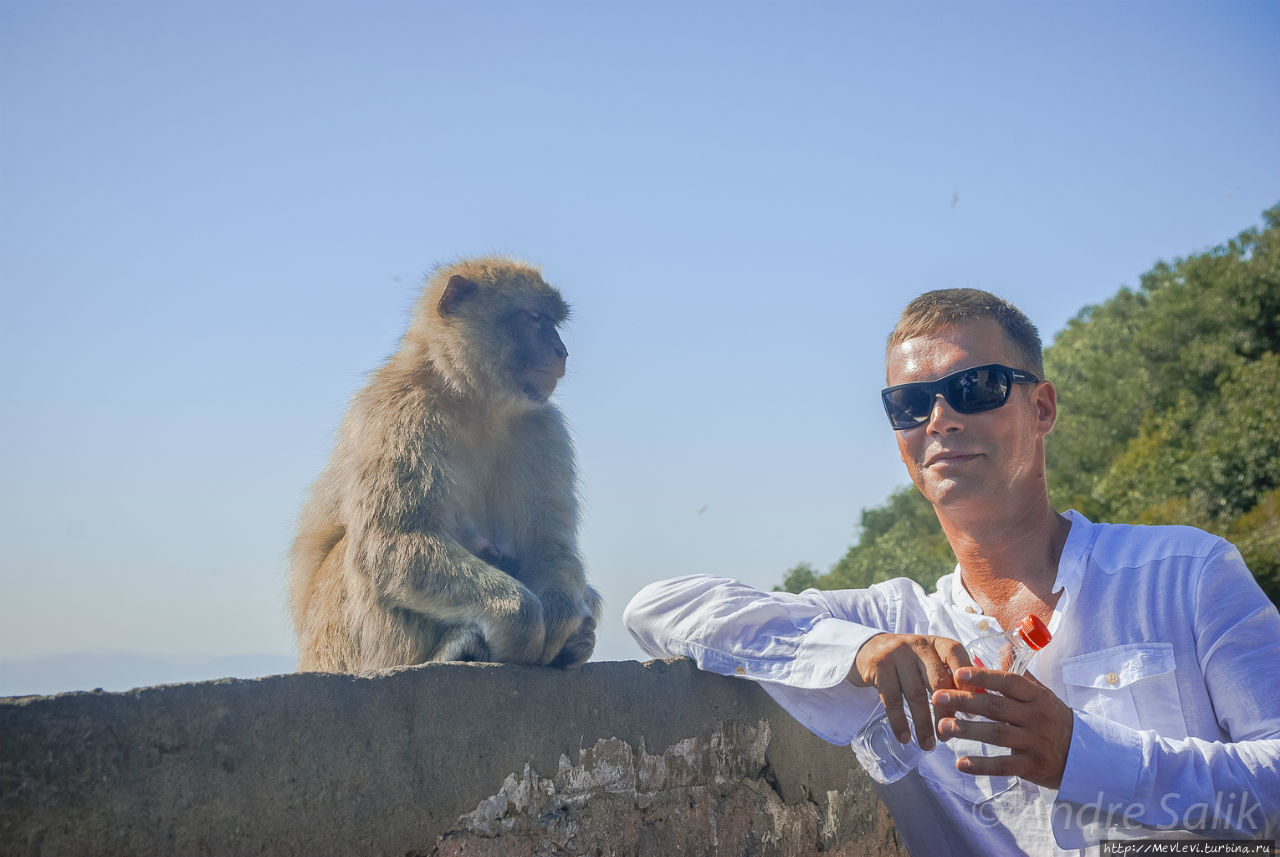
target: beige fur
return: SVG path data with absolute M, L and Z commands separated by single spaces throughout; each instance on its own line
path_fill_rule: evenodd
M 563 417 L 546 399 L 563 371 L 566 353 L 555 330 L 569 309 L 536 268 L 508 259 L 479 257 L 437 270 L 427 283 L 399 348 L 355 397 L 341 426 L 335 449 L 303 509 L 291 559 L 291 603 L 303 671 L 360 671 L 433 660 L 482 660 L 572 666 L 584 662 L 593 651 L 601 597 L 586 582 L 577 542 L 578 514 L 573 450 Z

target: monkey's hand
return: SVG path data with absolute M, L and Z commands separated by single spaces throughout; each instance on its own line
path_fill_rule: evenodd
M 562 668 L 570 668 L 579 666 L 588 660 L 594 649 L 596 638 L 595 632 L 596 622 L 594 618 L 588 616 L 566 642 L 555 659 L 551 661 L 551 666 Z
M 565 668 L 576 667 L 587 661 L 594 650 L 596 639 L 595 631 L 602 606 L 601 598 L 594 588 L 587 586 L 581 596 L 575 596 L 569 593 L 548 593 L 543 596 L 544 614 L 546 618 L 547 644 L 544 654 L 544 662 L 556 667 Z
M 486 662 L 492 659 L 482 633 L 478 627 L 465 626 L 453 629 L 444 635 L 430 659 L 434 661 L 471 661 Z
M 516 592 L 509 597 L 492 599 L 485 607 L 485 617 L 479 620 L 490 658 L 495 662 L 533 664 L 544 663 L 544 655 L 547 627 L 544 617 L 544 603 L 535 593 L 513 580 L 509 580 Z

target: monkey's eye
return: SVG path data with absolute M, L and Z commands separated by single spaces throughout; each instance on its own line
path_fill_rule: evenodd
M 540 322 L 544 316 L 536 311 L 526 310 L 525 309 L 524 313 L 527 318 L 531 321 L 536 322 Z

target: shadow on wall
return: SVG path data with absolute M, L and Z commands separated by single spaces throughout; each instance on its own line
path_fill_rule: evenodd
M 811 855 L 904 855 L 887 813 L 847 747 L 828 745 L 793 722 L 753 683 L 704 674 L 684 660 L 592 663 L 572 672 L 510 665 L 430 664 L 370 676 L 307 674 L 157 687 L 116 694 L 98 692 L 0 700 L 0 853 L 18 855 L 459 855 Z

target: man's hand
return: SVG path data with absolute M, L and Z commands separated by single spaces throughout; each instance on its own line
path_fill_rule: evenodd
M 966 667 L 954 673 L 959 689 L 934 692 L 933 701 L 939 721 L 939 735 L 944 739 L 957 737 L 1009 748 L 1012 754 L 992 757 L 959 757 L 955 765 L 960 772 L 976 775 L 1017 776 L 1036 784 L 1057 789 L 1061 784 L 1073 729 L 1072 710 L 1046 687 L 1030 676 Z M 985 717 L 987 721 L 968 720 L 951 716 L 957 711 Z
M 970 666 L 968 655 L 960 643 L 947 637 L 882 633 L 871 638 L 859 650 L 847 679 L 853 685 L 861 687 L 875 686 L 884 704 L 891 729 L 901 743 L 910 743 L 911 735 L 903 705 L 904 699 L 914 722 L 920 747 L 927 750 L 935 747 L 934 726 L 928 705 L 930 691 L 956 688 L 952 678 L 953 671 Z

